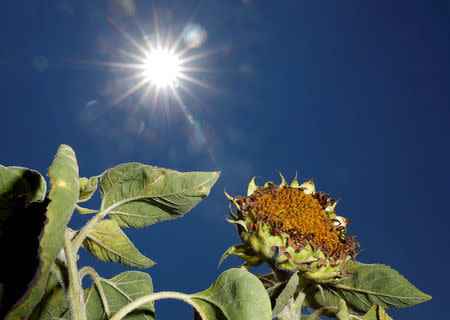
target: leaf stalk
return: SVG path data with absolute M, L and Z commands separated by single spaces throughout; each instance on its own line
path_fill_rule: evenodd
M 115 315 L 109 319 L 112 320 L 120 320 L 124 318 L 127 314 L 138 308 L 142 305 L 154 301 L 164 299 L 175 299 L 183 301 L 187 303 L 193 307 L 198 313 L 203 320 L 207 320 L 205 313 L 203 311 L 198 304 L 194 301 L 190 295 L 177 292 L 168 291 L 164 291 L 143 296 L 126 305 L 114 314 Z
M 111 317 L 108 302 L 102 286 L 100 280 L 100 278 L 96 271 L 92 268 L 87 266 L 82 268 L 79 273 L 80 275 L 80 279 L 83 279 L 84 276 L 89 275 L 96 287 L 99 293 L 104 309 L 108 319 Z
M 86 314 L 83 296 L 84 293 L 81 285 L 81 281 L 79 275 L 76 260 L 76 250 L 72 244 L 70 231 L 66 229 L 64 234 L 63 247 L 66 258 L 68 275 L 68 282 L 69 280 L 67 291 L 67 301 L 69 308 L 70 315 L 72 320 L 86 320 Z

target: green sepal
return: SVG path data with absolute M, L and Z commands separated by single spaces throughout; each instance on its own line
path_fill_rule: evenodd
M 222 256 L 219 262 L 218 266 L 219 268 L 222 263 L 229 255 L 233 255 L 245 261 L 250 266 L 256 266 L 260 265 L 263 261 L 259 256 L 257 256 L 247 244 L 239 244 L 241 245 L 236 245 L 229 248 Z

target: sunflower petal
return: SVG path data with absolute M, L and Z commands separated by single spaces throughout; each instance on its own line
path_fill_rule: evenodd
M 300 188 L 303 188 L 304 193 L 309 194 L 314 194 L 315 192 L 315 187 L 314 183 L 312 179 L 309 180 L 305 182 L 301 185 L 300 184 Z
M 248 185 L 247 196 L 251 196 L 258 188 L 258 187 L 255 183 L 255 178 L 254 176 Z
M 297 171 L 293 181 L 292 182 L 290 186 L 290 187 L 295 188 L 299 188 L 300 186 L 297 179 Z
M 233 221 L 235 220 L 226 219 L 227 222 L 238 225 L 242 226 L 248 233 L 248 229 L 246 224 L 243 220 L 239 220 Z
M 281 173 L 281 172 L 278 171 L 279 174 L 282 180 L 279 186 L 279 187 L 283 187 L 288 186 L 288 185 L 284 177 Z
M 264 187 L 268 187 L 271 183 L 272 185 L 275 184 L 271 181 L 269 181 L 265 183 L 264 186 Z
M 336 207 L 339 201 L 335 201 L 332 205 L 330 205 L 327 207 L 325 209 L 326 212 L 333 212 L 335 211 L 335 207 Z
M 237 203 L 236 198 L 231 197 L 224 189 L 224 193 L 229 201 L 230 201 L 235 205 L 238 210 L 240 210 L 240 206 Z
M 335 223 L 336 226 L 341 226 L 346 227 L 347 223 L 348 223 L 348 219 L 345 218 L 341 216 L 336 216 L 336 218 L 335 218 L 337 221 Z
M 232 197 L 224 190 L 224 194 L 225 194 L 228 200 L 233 201 L 234 198 Z

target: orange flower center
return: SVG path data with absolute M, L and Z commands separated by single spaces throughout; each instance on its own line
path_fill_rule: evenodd
M 306 194 L 300 189 L 288 187 L 277 188 L 270 187 L 266 188 L 262 188 L 255 193 L 252 200 L 252 208 L 255 213 L 261 215 L 261 219 L 267 219 L 274 225 L 279 225 L 278 230 L 282 231 L 288 234 L 300 244 L 308 240 L 320 247 L 323 253 L 329 256 L 333 256 L 342 250 L 342 244 L 332 220 L 330 219 L 318 200 L 309 194 Z

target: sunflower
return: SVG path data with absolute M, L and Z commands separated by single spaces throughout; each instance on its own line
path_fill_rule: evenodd
M 342 263 L 355 257 L 358 244 L 347 232 L 348 219 L 336 215 L 335 209 L 337 202 L 324 192 L 316 192 L 312 179 L 300 185 L 295 177 L 291 184 L 287 184 L 285 178 L 280 174 L 282 180 L 279 185 L 269 181 L 260 187 L 255 184 L 255 177 L 250 181 L 246 197 L 240 196 L 232 197 L 225 193 L 230 202 L 230 214 L 232 219 L 227 221 L 236 224 L 239 236 L 244 243 L 232 247 L 225 253 L 222 259 L 231 254 L 243 259 L 248 267 L 258 265 L 265 262 L 275 271 L 299 271 L 302 276 L 308 279 L 323 281 L 330 281 L 343 276 L 345 272 L 340 267 Z M 237 212 L 233 214 L 231 204 L 235 206 Z

